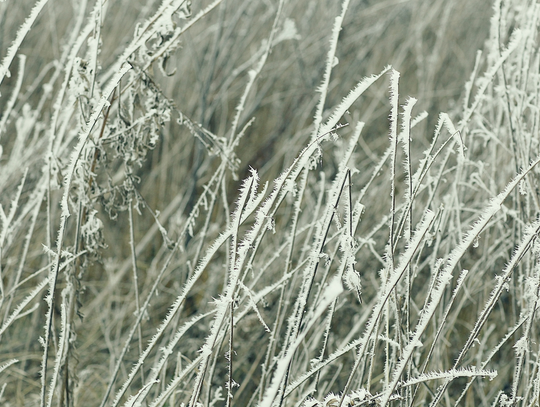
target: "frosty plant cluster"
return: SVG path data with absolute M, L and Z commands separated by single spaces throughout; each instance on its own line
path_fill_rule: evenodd
M 466 53 L 453 45 L 452 23 L 470 3 L 462 0 L 391 2 L 276 1 L 256 2 L 239 0 L 136 2 L 39 0 L 27 10 L 11 1 L 0 3 L 1 50 L 0 79 L 0 398 L 4 406 L 154 406 L 328 406 L 536 406 L 540 397 L 538 309 L 540 291 L 539 108 L 540 102 L 539 4 L 523 0 L 494 0 L 484 46 L 459 85 L 460 94 L 453 108 L 444 113 L 421 101 L 455 73 L 445 69 Z M 416 69 L 417 98 L 407 96 L 413 82 Z M 390 55 L 385 47 L 398 42 Z

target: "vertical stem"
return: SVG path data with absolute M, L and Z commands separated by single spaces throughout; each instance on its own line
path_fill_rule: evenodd
M 134 225 L 133 218 L 132 203 L 130 202 L 128 206 L 128 211 L 130 230 L 130 241 L 131 257 L 133 272 L 133 281 L 135 294 L 136 310 L 137 316 L 141 313 L 138 285 L 138 272 L 136 258 L 136 253 L 134 239 Z M 142 331 L 141 326 L 139 323 L 137 328 L 138 332 L 138 338 L 139 356 L 143 353 L 142 339 Z M 144 383 L 144 371 L 142 365 L 140 369 L 142 382 Z

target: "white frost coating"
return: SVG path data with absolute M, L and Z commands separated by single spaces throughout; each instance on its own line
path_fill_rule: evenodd
M 314 120 L 314 131 L 312 135 L 311 141 L 315 140 L 318 134 L 325 133 L 318 130 L 322 122 L 322 115 L 326 99 L 332 69 L 335 65 L 335 55 L 340 32 L 342 28 L 343 19 L 348 8 L 349 0 L 344 0 L 342 4 L 342 9 L 340 15 L 335 18 L 330 42 L 330 46 L 327 55 L 325 70 L 322 82 L 317 91 L 321 93 L 316 109 Z
M 397 129 L 398 123 L 397 116 L 398 118 L 399 87 L 398 89 L 400 73 L 394 69 L 391 69 L 390 78 L 390 102 L 391 106 L 390 121 L 390 139 L 392 144 L 392 140 L 395 140 L 397 136 Z
M 66 359 L 64 358 L 65 350 L 68 345 L 70 326 L 67 315 L 66 306 L 66 298 L 69 294 L 69 291 L 74 288 L 68 282 L 68 286 L 63 291 L 63 300 L 61 304 L 61 328 L 58 340 L 58 347 L 55 359 L 52 378 L 51 378 L 49 387 L 47 403 L 47 407 L 52 405 L 56 385 L 59 379 L 58 379 L 62 363 Z
M 432 372 L 421 374 L 418 376 L 405 382 L 400 382 L 400 388 L 419 384 L 425 382 L 433 380 L 439 380 L 443 379 L 452 380 L 459 377 L 489 377 L 491 381 L 497 376 L 497 372 L 489 370 L 478 370 L 473 367 L 469 368 L 459 369 L 451 369 L 447 371 L 443 372 Z M 381 405 L 384 405 L 382 401 L 381 400 Z
M 250 230 L 241 246 L 239 255 L 244 254 L 249 247 L 249 243 L 258 233 L 261 227 L 266 225 L 266 222 L 274 204 L 282 195 L 281 189 L 284 183 L 288 179 L 295 179 L 301 171 L 308 163 L 311 155 L 318 147 L 317 143 L 313 143 L 304 149 L 288 170 L 283 173 L 276 181 L 273 191 L 258 210 L 256 216 L 256 223 L 252 230 Z M 159 330 L 170 324 L 170 319 L 176 312 L 190 290 L 212 258 L 215 253 L 232 234 L 232 230 L 229 229 L 218 237 L 218 238 L 210 248 L 196 269 L 193 276 L 184 287 L 183 291 L 172 306 L 171 311 Z M 246 219 L 250 211 L 255 209 L 259 202 L 263 200 L 264 194 L 257 194 L 257 204 L 250 198 L 249 202 L 244 209 L 242 220 Z
M 324 291 L 323 295 L 320 302 L 316 308 L 312 318 L 308 322 L 306 328 L 300 333 L 296 339 L 287 349 L 284 356 L 277 362 L 277 366 L 273 376 L 271 384 L 268 388 L 263 399 L 259 405 L 259 407 L 271 407 L 287 371 L 290 362 L 295 353 L 296 349 L 300 346 L 309 330 L 316 322 L 324 312 L 335 300 L 343 291 L 343 287 L 339 278 L 333 278 Z
M 412 110 L 417 101 L 415 98 L 408 98 L 403 108 L 402 130 L 400 136 L 404 153 L 405 182 L 407 187 L 405 191 L 404 200 L 408 203 L 412 196 L 411 171 L 410 148 L 410 144 L 411 138 L 410 134 L 411 124 L 411 118 Z M 407 233 L 406 238 L 408 241 L 410 233 L 410 229 L 405 232 Z M 408 205 L 410 208 L 410 203 Z
M 440 301 L 445 290 L 441 286 L 451 280 L 453 270 L 467 249 L 472 246 L 475 240 L 489 221 L 500 208 L 502 203 L 510 193 L 519 183 L 540 161 L 539 156 L 528 168 L 524 170 L 509 183 L 501 193 L 494 198 L 483 212 L 479 220 L 475 222 L 471 229 L 464 237 L 461 243 L 452 251 L 448 257 L 447 262 L 439 277 L 440 284 L 435 291 L 432 297 L 429 307 L 434 308 Z M 524 235 L 520 244 L 513 254 L 511 259 L 503 271 L 503 275 L 499 278 L 496 286 L 493 290 L 483 310 L 472 329 L 468 339 L 455 361 L 454 368 L 456 368 L 461 362 L 476 338 L 504 288 L 506 281 L 514 267 L 528 248 L 529 244 L 536 235 L 540 229 L 540 222 L 539 220 L 526 228 Z M 438 390 L 437 395 L 431 404 L 436 404 L 446 389 L 450 381 L 446 380 Z
M 172 1 L 163 1 L 161 5 L 154 15 L 146 20 L 138 29 L 134 34 L 133 39 L 129 45 L 125 49 L 121 56 L 117 58 L 117 61 L 104 76 L 104 78 L 109 78 L 116 74 L 127 61 L 129 57 L 141 47 L 154 35 L 160 26 L 166 25 L 167 20 L 171 21 L 171 16 L 188 0 L 174 0 Z
M 343 280 L 345 285 L 348 290 L 357 294 L 359 300 L 360 302 L 362 289 L 361 278 L 359 272 L 354 269 L 354 265 L 352 263 L 349 267 L 346 262 L 342 262 L 346 267 Z
M 500 30 L 502 29 L 501 25 L 505 24 L 504 20 L 501 20 L 501 6 L 502 0 L 496 0 L 493 2 L 492 9 L 493 14 L 490 20 L 490 26 L 488 44 L 488 61 L 493 62 L 499 56 L 500 52 L 499 48 L 500 48 L 499 44 L 501 44 L 500 37 Z
M 0 366 L 0 373 L 2 372 L 9 367 L 14 364 L 19 362 L 19 360 L 17 359 L 12 359 Z
M 196 316 L 192 318 L 181 326 L 165 348 L 161 349 L 162 355 L 158 363 L 152 367 L 152 373 L 146 380 L 146 385 L 148 386 L 144 392 L 139 392 L 139 396 L 141 400 L 144 400 L 150 390 L 152 385 L 157 382 L 159 373 L 167 361 L 174 348 L 189 328 L 199 321 L 215 312 L 215 310 L 207 313 Z M 140 356 L 136 364 L 134 364 L 128 377 L 118 392 L 112 405 L 113 406 L 117 406 L 141 367 L 160 337 L 162 330 L 159 330 L 153 337 L 147 346 L 145 350 Z
M 183 286 L 182 292 L 175 300 L 151 341 L 149 342 L 148 349 L 153 348 L 164 331 L 170 324 L 183 303 L 186 297 L 202 274 L 208 264 L 220 247 L 225 243 L 232 233 L 232 228 L 229 227 L 226 231 L 220 234 L 207 250 L 206 254 L 200 261 L 189 280 Z M 148 305 L 150 298 L 149 296 L 145 304 L 140 311 L 144 311 Z M 106 396 L 102 401 L 102 407 L 106 404 Z M 108 392 L 112 387 L 113 381 L 110 381 Z M 172 258 L 173 251 L 167 261 L 168 263 Z M 244 210 L 245 217 L 251 215 Z M 163 270 L 167 269 L 167 264 L 165 264 L 162 269 Z M 126 347 L 122 352 L 126 352 L 125 351 L 129 345 L 127 342 Z M 117 400 L 122 397 L 117 394 Z M 157 277 L 156 282 L 160 280 L 160 277 Z M 118 370 L 120 366 L 119 363 L 116 368 Z M 261 196 L 256 199 L 262 200 Z M 213 175 L 216 176 L 217 172 Z
M 500 278 L 496 278 L 497 284 L 492 291 L 490 296 L 471 333 L 462 353 L 459 354 L 458 360 L 462 358 L 467 349 L 466 347 L 470 346 L 493 308 L 501 293 L 504 289 L 511 274 L 514 268 L 529 248 L 530 244 L 536 237 L 540 230 L 540 221 L 536 221 L 525 228 L 523 237 L 519 245 L 514 251 L 510 260 L 505 267 Z M 519 177 L 512 182 L 515 188 L 516 181 L 519 182 Z
M 439 114 L 439 126 L 444 125 L 447 129 L 449 133 L 453 135 L 457 131 L 450 118 L 448 114 L 443 112 Z
M 490 201 L 486 208 L 482 213 L 480 217 L 474 224 L 470 230 L 464 237 L 462 241 L 450 254 L 448 258 L 447 263 L 442 273 L 451 272 L 455 267 L 467 249 L 472 245 L 488 222 L 500 208 L 503 201 L 507 198 L 510 193 L 519 183 L 540 161 L 540 157 L 538 157 L 528 168 L 524 170 L 509 183 L 507 185 L 503 191 Z
M 528 338 L 523 336 L 514 344 L 513 348 L 514 348 L 517 355 L 521 355 L 529 351 L 529 347 Z
M 243 223 L 246 219 L 246 213 L 251 214 L 257 208 L 264 197 L 266 193 L 267 186 L 268 184 L 266 182 L 261 192 L 258 192 L 259 184 L 260 179 L 257 171 L 250 167 L 249 170 L 250 170 L 252 183 L 250 190 L 250 194 L 249 198 L 245 204 L 245 208 L 242 212 L 242 216 L 239 223 Z
M 466 148 L 461 137 L 461 132 L 456 129 L 450 118 L 448 114 L 443 112 L 444 113 L 440 113 L 438 122 L 437 127 L 440 130 L 444 126 L 450 134 L 459 144 L 459 148 L 460 156 L 458 157 L 462 165 L 462 161 L 464 158 L 464 153 Z
M 69 84 L 73 67 L 77 54 L 85 40 L 92 31 L 93 29 L 93 24 L 88 23 L 80 33 L 77 38 L 73 40 L 73 45 L 66 57 L 62 56 L 62 58 L 65 62 L 65 73 L 63 82 L 53 105 L 53 113 L 50 122 L 50 126 L 48 130 L 49 136 L 47 151 L 48 156 L 43 169 L 44 174 L 49 174 L 49 165 L 48 161 L 52 159 L 56 134 L 56 128 L 59 117 L 62 111 L 62 102 Z M 56 141 L 58 147 L 62 140 L 61 135 Z
M 403 111 L 402 130 L 400 134 L 401 138 L 401 142 L 405 143 L 408 140 L 410 140 L 410 129 L 412 128 L 411 119 L 412 110 L 418 100 L 410 96 L 403 107 Z
M 344 291 L 341 282 L 339 278 L 334 278 L 330 283 L 326 289 L 320 302 L 318 308 L 320 308 L 320 316 L 328 306 L 331 303 Z
M 17 81 L 13 90 L 10 98 L 2 113 L 0 123 L 0 139 L 5 129 L 6 123 L 14 106 L 20 91 L 22 84 L 26 59 L 26 56 L 22 54 L 19 54 L 19 67 L 18 72 Z M 1 149 L 0 151 L 0 157 L 1 155 Z
M 223 0 L 214 0 L 214 1 L 201 10 L 194 16 L 190 17 L 188 21 L 181 27 L 176 28 L 169 39 L 163 43 L 159 49 L 155 51 L 151 58 L 150 56 L 145 64 L 142 68 L 143 71 L 147 70 L 156 60 L 164 56 L 165 53 L 177 42 L 178 38 L 203 17 L 216 7 Z M 109 78 L 115 71 L 111 69 L 103 78 Z M 156 18 L 157 12 L 152 19 L 146 21 L 150 21 Z M 185 5 L 181 5 L 181 11 Z M 180 11 L 178 14 L 182 14 Z
M 249 196 L 252 188 L 258 184 L 258 177 L 256 172 L 252 172 L 252 175 L 243 182 L 237 202 L 237 207 L 231 217 L 232 238 L 230 254 L 230 269 L 228 275 L 228 282 L 223 295 L 215 301 L 216 307 L 216 316 L 213 322 L 208 336 L 205 342 L 199 351 L 202 357 L 199 370 L 195 382 L 190 404 L 194 404 L 198 399 L 204 377 L 206 373 L 206 368 L 213 349 L 220 333 L 220 329 L 229 312 L 229 308 L 233 301 L 233 297 L 238 285 L 238 281 L 241 269 L 241 265 L 246 255 L 250 245 L 249 243 L 241 244 L 237 247 L 236 241 L 237 241 L 238 230 L 242 220 L 243 211 Z M 256 220 L 255 224 L 251 230 L 259 230 L 262 226 L 262 222 Z M 249 238 L 249 231 L 246 236 L 246 241 Z M 251 193 L 252 197 L 256 198 L 255 194 Z
M 0 338 L 7 328 L 16 320 L 18 316 L 29 303 L 33 299 L 45 288 L 48 283 L 48 278 L 46 278 L 38 284 L 32 291 L 31 293 L 26 296 L 12 313 L 4 322 L 0 330 Z
M 450 143 L 451 149 L 458 140 L 460 144 L 460 155 L 457 157 L 461 167 L 463 164 L 465 147 L 464 145 L 459 131 L 452 132 L 455 128 L 446 113 L 441 113 L 439 116 L 432 141 L 428 149 L 424 151 L 425 158 L 419 159 L 419 165 L 412 177 L 412 183 L 414 194 L 416 194 L 421 185 L 421 181 L 426 175 L 429 169 L 435 160 L 447 145 Z M 434 151 L 440 134 L 444 125 L 452 135 L 435 151 Z
M 267 227 L 268 219 L 272 219 L 279 203 L 285 196 L 288 192 L 283 186 L 290 180 L 295 180 L 301 172 L 309 163 L 310 158 L 313 153 L 318 147 L 318 142 L 313 142 L 304 148 L 293 162 L 274 182 L 274 187 L 272 191 L 256 212 L 255 216 L 256 222 L 246 236 L 243 244 L 248 245 L 253 244 L 257 236 L 259 240 L 264 235 L 259 232 L 262 227 Z M 253 203 L 248 203 L 244 211 L 245 215 L 242 221 L 248 217 L 247 208 L 253 207 Z M 258 206 L 264 195 L 261 193 L 257 199 Z M 226 238 L 233 232 L 229 230 Z
M 312 368 L 298 378 L 288 386 L 285 392 L 285 396 L 286 396 L 295 389 L 307 380 L 324 367 L 328 365 L 334 361 L 338 359 L 355 348 L 361 343 L 362 339 L 357 339 L 347 344 L 342 348 L 335 351 L 323 361 L 321 361 L 313 365 Z
M 364 123 L 358 123 L 355 132 L 351 138 L 348 148 L 338 166 L 338 172 L 332 184 L 329 194 L 329 200 L 322 218 L 322 222 L 318 223 L 314 234 L 315 238 L 310 253 L 307 267 L 304 267 L 302 285 L 294 305 L 294 309 L 289 319 L 287 337 L 289 341 L 295 338 L 300 327 L 300 322 L 303 317 L 308 297 L 318 265 L 324 255 L 323 251 L 323 247 L 325 243 L 325 235 L 334 216 L 334 211 L 338 204 L 340 197 L 340 192 L 347 177 L 347 164 L 351 157 L 358 140 Z M 343 248 L 345 258 L 355 258 L 350 243 L 347 248 Z M 337 275 L 341 280 L 346 261 L 343 261 Z
M 493 349 L 491 349 L 488 355 L 480 365 L 477 369 L 482 370 L 489 364 L 494 356 L 499 353 L 501 349 L 510 339 L 521 327 L 526 321 L 528 317 L 524 317 L 517 322 L 499 342 Z M 474 382 L 474 377 L 472 381 L 471 379 L 464 388 L 460 397 L 456 402 L 455 405 L 459 405 L 462 398 L 467 394 L 468 390 Z
M 8 49 L 7 54 L 4 58 L 0 67 L 0 85 L 6 76 L 10 77 L 9 68 L 14 58 L 24 39 L 30 30 L 36 19 L 39 14 L 45 5 L 47 4 L 48 0 L 39 0 L 34 6 L 31 11 L 29 15 L 21 26 L 18 31 L 15 39 L 12 44 Z
M 131 68 L 130 64 L 126 64 L 119 70 L 109 83 L 103 94 L 91 115 L 83 130 L 79 136 L 79 140 L 70 158 L 68 167 L 66 171 L 67 173 L 64 180 L 64 193 L 61 201 L 62 217 L 67 219 L 70 216 L 68 202 L 69 191 L 74 173 L 80 156 L 89 137 L 90 133 L 103 111 L 109 104 L 108 100 L 122 78 Z
M 391 185 L 390 189 L 391 209 L 390 230 L 389 243 L 387 246 L 387 258 L 391 267 L 393 267 L 394 257 L 393 259 L 394 247 L 394 243 L 397 239 L 394 235 L 395 220 L 394 222 L 396 210 L 396 201 L 395 197 L 396 191 L 395 185 L 396 175 L 397 146 L 398 140 L 397 130 L 398 124 L 399 80 L 400 73 L 392 68 L 390 75 L 390 102 L 391 106 L 390 121 L 390 141 L 389 146 L 391 159 L 390 172 L 390 177 Z
M 372 336 L 377 324 L 379 318 L 391 293 L 404 274 L 409 263 L 423 241 L 425 235 L 435 219 L 435 215 L 432 211 L 427 210 L 424 215 L 406 249 L 400 258 L 397 268 L 391 270 L 387 280 L 380 290 L 381 293 L 366 325 L 364 334 L 358 346 L 357 352 L 357 356 L 354 367 L 351 371 L 355 371 L 358 367 L 366 349 L 367 344 Z M 344 392 L 346 393 L 350 384 L 350 376 Z
M 464 88 L 465 94 L 462 107 L 462 111 L 466 111 L 468 108 L 471 93 L 473 85 L 474 85 L 474 81 L 477 76 L 480 65 L 481 60 L 482 52 L 481 50 L 477 50 L 475 61 L 475 64 L 468 81 L 465 83 Z
M 253 309 L 259 321 L 264 328 L 266 332 L 271 333 L 271 330 L 266 323 L 257 306 L 257 302 L 251 289 L 245 285 L 242 281 L 239 281 L 239 287 L 245 292 L 248 299 L 249 304 L 243 312 L 239 313 L 238 319 L 241 319 L 250 310 L 248 309 Z
M 392 68 L 388 65 L 381 73 L 364 78 L 357 84 L 334 110 L 334 111 L 324 124 L 321 127 L 318 133 L 320 135 L 330 132 L 336 125 L 341 118 L 358 98 L 377 80 Z
M 138 392 L 135 396 L 130 396 L 124 405 L 126 407 L 138 407 L 142 406 L 143 395 L 147 393 L 150 387 L 155 384 L 159 383 L 159 380 L 155 380 L 154 382 L 145 384 Z
M 441 273 L 437 279 L 435 288 L 432 292 L 431 299 L 422 309 L 420 313 L 420 318 L 416 326 L 410 342 L 404 348 L 400 359 L 392 374 L 392 380 L 387 387 L 382 395 L 381 404 L 384 406 L 390 399 L 394 390 L 398 383 L 400 378 L 416 348 L 420 342 L 420 338 L 432 320 L 432 317 L 436 310 L 440 300 L 444 294 L 447 284 L 450 280 L 451 274 L 447 274 Z M 452 304 L 457 294 L 461 287 L 468 272 L 467 270 L 463 270 L 458 280 L 456 287 L 453 292 L 452 298 L 449 304 Z M 439 336 L 444 326 L 440 325 L 434 338 L 434 343 Z M 450 305 L 446 310 L 442 320 L 445 321 L 450 309 Z M 429 355 L 431 354 L 434 344 L 433 342 Z M 453 380 L 454 376 L 448 379 Z
M 512 34 L 507 49 L 502 52 L 500 57 L 497 61 L 485 74 L 478 92 L 476 93 L 474 101 L 471 107 L 465 111 L 463 117 L 458 126 L 458 129 L 461 133 L 474 112 L 482 100 L 482 97 L 493 78 L 504 62 L 517 47 L 522 38 L 522 33 L 520 29 L 516 29 Z
M 428 113 L 425 111 L 423 111 L 414 118 L 411 122 L 411 128 L 414 128 L 419 123 L 428 117 Z
M 177 386 L 179 386 L 181 382 L 185 379 L 186 375 L 190 372 L 199 364 L 202 357 L 199 356 L 191 362 L 185 369 L 168 384 L 165 390 L 151 403 L 150 407 L 162 406 L 166 400 L 170 397 L 171 394 Z
M 426 210 L 423 217 L 418 226 L 412 238 L 405 251 L 402 255 L 399 260 L 398 266 L 391 274 L 389 282 L 390 287 L 385 287 L 387 293 L 389 294 L 390 292 L 397 283 L 401 277 L 401 276 L 410 262 L 414 254 L 422 242 L 427 231 L 435 218 L 435 213 L 430 210 Z

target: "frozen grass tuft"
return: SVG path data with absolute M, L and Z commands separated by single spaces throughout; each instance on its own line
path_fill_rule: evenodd
M 492 8 L 461 0 L 392 2 L 274 1 L 213 0 L 192 4 L 188 0 L 75 2 L 0 3 L 0 380 L 0 402 L 6 406 L 152 406 L 313 406 L 535 406 L 540 396 L 538 310 L 540 306 L 539 91 L 538 5 L 521 0 L 495 1 Z

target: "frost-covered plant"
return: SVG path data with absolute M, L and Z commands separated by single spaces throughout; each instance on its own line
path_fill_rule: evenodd
M 192 4 L 187 0 L 135 2 L 105 1 L 49 4 L 39 0 L 15 27 L 16 13 L 0 2 L 0 20 L 11 45 L 1 36 L 0 92 L 0 226 L 0 399 L 3 405 L 74 406 L 300 406 L 535 405 L 540 395 L 537 328 L 540 285 L 538 234 L 540 230 L 538 108 L 540 58 L 538 51 L 539 5 L 522 0 L 494 1 L 484 51 L 479 52 L 459 104 L 445 114 L 429 95 L 448 79 L 460 89 L 468 68 L 448 70 L 458 52 L 452 23 L 465 17 L 473 1 L 370 2 L 212 0 Z M 50 47 L 41 47 L 37 33 L 50 40 Z

